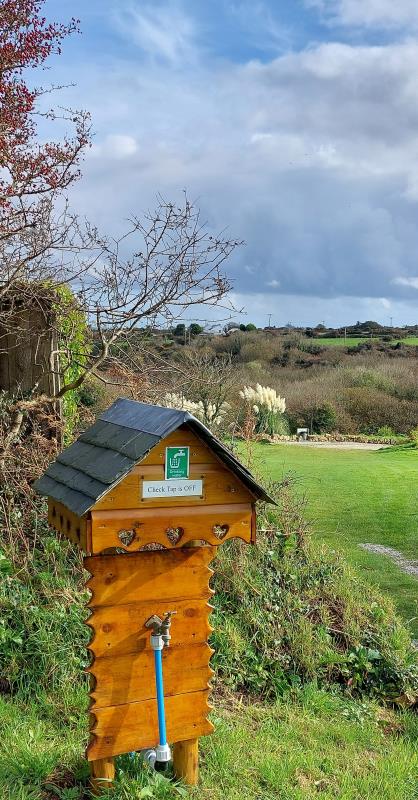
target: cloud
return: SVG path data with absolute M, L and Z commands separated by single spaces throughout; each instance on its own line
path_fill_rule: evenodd
M 228 235 L 244 239 L 247 245 L 233 255 L 228 266 L 237 295 L 251 308 L 252 299 L 268 286 L 264 300 L 286 309 L 288 298 L 293 298 L 292 315 L 295 322 L 298 305 L 307 315 L 313 297 L 312 314 L 321 318 L 320 303 L 347 321 L 348 309 L 360 319 L 364 310 L 368 319 L 386 310 L 383 300 L 408 310 L 415 276 L 418 247 L 418 83 L 418 42 L 413 41 L 375 46 L 334 43 L 312 45 L 299 52 L 285 53 L 271 61 L 238 63 L 198 56 L 193 68 L 182 62 L 182 47 L 153 48 L 154 55 L 139 65 L 132 53 L 81 70 L 60 76 L 62 84 L 77 80 L 79 97 L 68 101 L 68 105 L 90 107 L 97 135 L 93 158 L 86 160 L 84 180 L 74 188 L 74 203 L 107 230 L 114 230 L 116 222 L 151 206 L 158 191 L 170 199 L 180 198 L 183 187 L 202 209 L 202 215 L 213 229 L 227 230 Z M 140 6 L 142 16 L 156 20 L 161 4 Z M 344 304 L 343 298 L 372 298 L 369 305 L 354 301 Z
M 185 13 L 181 5 L 174 2 L 163 4 L 156 2 L 133 2 L 126 4 L 122 2 L 115 15 L 117 25 L 127 38 L 134 42 L 142 51 L 152 59 L 159 60 L 175 65 L 187 63 L 195 60 L 196 54 L 196 37 L 197 33 L 195 23 L 189 15 Z
M 137 143 L 134 137 L 124 134 L 109 134 L 100 142 L 94 142 L 89 155 L 96 158 L 117 159 L 126 158 L 134 155 L 137 151 Z
M 305 5 L 319 9 L 327 21 L 334 25 L 373 27 L 383 29 L 387 29 L 414 28 L 418 28 L 418 5 L 416 0 L 305 0 Z
M 398 285 L 416 289 L 418 290 L 418 277 L 414 276 L 410 277 L 399 277 L 395 278 L 393 282 Z
M 236 314 L 233 318 L 240 322 L 255 322 L 261 326 L 267 326 L 271 314 L 271 325 L 278 327 L 289 322 L 295 325 L 312 326 L 324 321 L 326 325 L 338 327 L 360 320 L 375 320 L 381 324 L 390 324 L 391 317 L 395 326 L 403 324 L 407 321 L 411 323 L 416 322 L 416 302 L 399 301 L 391 303 L 390 310 L 383 306 L 379 299 L 366 297 L 361 298 L 342 296 L 331 299 L 293 295 L 273 295 L 269 293 L 255 293 L 251 298 L 250 303 L 247 295 L 234 294 L 232 299 L 236 308 L 245 308 L 242 315 Z

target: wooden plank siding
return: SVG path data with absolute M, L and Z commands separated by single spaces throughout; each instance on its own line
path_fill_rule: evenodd
M 92 614 L 85 623 L 92 628 L 93 636 L 88 648 L 94 658 L 112 658 L 127 654 L 140 654 L 150 649 L 150 633 L 143 623 L 154 614 L 161 616 L 168 610 L 175 610 L 175 636 L 169 648 L 186 647 L 206 641 L 212 630 L 209 620 L 211 608 L 209 601 L 213 592 L 207 587 L 202 597 L 171 600 L 170 609 L 166 600 L 147 600 L 123 605 L 99 607 L 93 605 L 93 598 L 90 603 Z
M 140 702 L 98 709 L 93 716 L 93 726 L 91 730 L 91 741 L 87 749 L 87 760 L 95 760 L 128 752 L 153 747 L 158 743 L 157 705 L 154 698 Z M 168 742 L 175 742 L 189 739 L 212 733 L 215 727 L 207 718 L 211 708 L 209 704 L 209 690 L 168 696 L 165 700 Z
M 60 385 L 58 365 L 56 333 L 50 326 L 41 310 L 32 308 L 17 313 L 11 320 L 7 327 L 0 324 L 0 389 L 10 392 L 18 390 L 22 392 L 29 392 L 38 383 L 38 392 L 53 395 L 59 390 Z
M 248 503 L 228 505 L 188 506 L 177 509 L 169 508 L 145 508 L 126 510 L 92 511 L 92 551 L 97 554 L 109 548 L 121 547 L 130 552 L 135 551 L 151 543 L 156 543 L 164 547 L 181 547 L 193 540 L 199 539 L 216 546 L 230 538 L 237 537 L 247 542 L 251 542 L 253 518 L 252 506 Z
M 91 676 L 91 740 L 87 750 L 87 759 L 95 760 L 156 745 L 158 741 L 158 727 L 154 673 L 154 655 L 150 645 L 150 632 L 145 624 L 151 615 L 173 611 L 170 648 L 163 651 L 166 713 L 168 741 L 175 742 L 210 733 L 214 728 L 207 718 L 210 707 L 208 703 L 210 681 L 213 674 L 209 662 L 212 651 L 206 641 L 210 631 L 209 616 L 212 609 L 208 602 L 212 594 L 209 583 L 213 571 L 209 566 L 217 550 L 211 547 L 192 547 L 179 550 L 152 551 L 122 555 L 91 556 L 84 559 L 84 565 L 91 575 L 87 585 L 92 594 L 89 604 L 92 613 L 86 624 L 94 631 L 89 649 L 94 660 L 88 670 Z
M 253 503 L 255 498 L 236 476 L 230 471 L 202 440 L 185 426 L 182 427 L 169 435 L 159 444 L 154 447 L 141 463 L 134 467 L 126 477 L 95 504 L 94 510 L 152 508 L 177 508 L 183 506 L 247 503 Z M 155 500 L 142 498 L 142 480 L 164 480 L 165 447 L 182 445 L 190 447 L 190 479 L 203 479 L 203 493 L 201 497 L 168 498 Z

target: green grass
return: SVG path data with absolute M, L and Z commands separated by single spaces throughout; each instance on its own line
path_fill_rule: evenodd
M 414 776 L 418 767 L 416 743 L 418 732 L 417 720 L 412 715 L 384 712 L 369 702 L 357 703 L 308 686 L 291 700 L 283 701 L 267 708 L 260 705 L 240 706 L 236 701 L 214 711 L 215 734 L 201 740 L 201 781 L 198 789 L 187 789 L 147 770 L 127 757 L 118 760 L 118 776 L 115 789 L 105 795 L 116 800 L 139 800 L 145 798 L 172 800 L 180 797 L 213 800 L 322 800 L 414 800 Z M 55 714 L 51 708 L 17 705 L 0 699 L 0 797 L 5 800 L 85 800 L 90 796 L 86 788 L 87 768 L 81 756 L 84 740 L 85 719 L 79 708 L 79 699 L 75 698 L 73 710 L 70 698 Z
M 259 459 L 261 471 L 269 478 L 278 479 L 290 472 L 296 476 L 299 491 L 305 494 L 308 501 L 307 514 L 312 522 L 315 537 L 336 548 L 343 550 L 351 562 L 361 568 L 368 577 L 391 595 L 404 619 L 412 621 L 412 629 L 417 632 L 418 596 L 416 579 L 403 573 L 388 557 L 369 553 L 359 548 L 358 543 L 375 543 L 393 547 L 410 559 L 417 558 L 418 512 L 418 450 L 406 447 L 372 451 L 319 449 L 306 447 L 261 444 L 256 446 L 255 455 Z
M 366 342 L 370 342 L 375 343 L 380 341 L 379 337 L 348 337 L 346 338 L 342 337 L 338 338 L 326 337 L 318 337 L 318 338 L 306 340 L 324 346 L 330 346 L 353 347 Z M 403 344 L 418 346 L 418 337 L 412 336 L 392 341 L 385 344 L 392 345 L 400 342 Z
M 337 346 L 354 347 L 360 344 L 367 342 L 377 342 L 379 338 L 373 337 L 349 337 L 345 338 L 343 337 L 339 338 L 325 337 L 319 337 L 308 341 L 311 341 L 317 344 L 324 346 Z

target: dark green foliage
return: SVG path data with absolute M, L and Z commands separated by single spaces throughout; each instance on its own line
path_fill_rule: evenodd
M 58 344 L 60 351 L 60 368 L 65 384 L 69 384 L 82 374 L 88 351 L 90 334 L 85 314 L 81 311 L 71 290 L 66 284 L 54 287 L 57 298 L 53 307 L 56 314 L 55 326 L 58 336 Z M 62 402 L 65 420 L 64 436 L 66 443 L 70 443 L 78 418 L 78 389 L 65 392 Z
M 86 408 L 96 408 L 103 399 L 104 397 L 104 389 L 102 384 L 97 380 L 93 378 L 87 378 L 78 390 L 78 399 L 80 404 Z
M 310 432 L 317 434 L 326 433 L 335 430 L 337 417 L 335 410 L 331 404 L 324 402 L 326 403 L 311 406 L 305 409 L 303 413 L 305 423 L 309 428 Z
M 325 352 L 327 349 L 319 344 L 306 342 L 302 339 L 297 348 L 303 352 L 308 353 L 312 355 L 318 355 Z
M 197 323 L 191 323 L 189 327 L 189 332 L 192 337 L 196 336 L 202 333 L 204 328 Z

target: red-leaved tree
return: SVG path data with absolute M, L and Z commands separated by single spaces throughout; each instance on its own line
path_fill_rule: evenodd
M 23 435 L 25 422 L 32 411 L 53 407 L 69 392 L 75 392 L 90 374 L 104 380 L 103 371 L 111 360 L 118 362 L 118 345 L 137 330 L 155 322 L 172 321 L 188 307 L 203 305 L 217 305 L 229 290 L 230 284 L 223 271 L 224 262 L 239 243 L 222 235 L 210 235 L 198 212 L 186 197 L 180 206 L 158 197 L 157 208 L 140 216 L 132 215 L 126 232 L 117 239 L 101 235 L 87 223 L 82 226 L 67 205 L 66 188 L 80 176 L 80 161 L 89 141 L 89 116 L 84 112 L 47 112 L 42 115 L 42 132 L 59 117 L 72 125 L 72 135 L 60 141 L 45 142 L 40 138 L 38 101 L 41 95 L 54 89 L 31 88 L 30 70 L 42 68 L 49 56 L 59 53 L 63 39 L 78 30 L 76 19 L 65 25 L 47 23 L 40 12 L 45 0 L 0 0 L 0 365 L 9 359 L 11 347 L 16 352 L 23 349 L 36 367 L 35 371 L 27 369 L 31 382 L 16 379 L 9 399 L 10 384 L 6 386 L 6 413 L 0 414 L 0 474 L 16 442 Z M 93 348 L 82 345 L 75 351 L 69 332 L 65 339 L 56 323 L 56 314 L 47 310 L 61 302 L 58 290 L 64 282 L 74 292 L 74 305 L 89 323 L 95 340 Z M 54 343 L 48 357 L 41 364 L 39 343 L 42 338 Z M 32 327 L 32 309 L 42 313 L 44 323 L 39 335 Z M 53 377 L 53 388 L 45 389 L 44 376 Z
M 44 249 L 49 237 L 33 236 L 26 237 L 26 253 L 22 249 L 21 235 L 39 226 L 43 229 L 47 213 L 51 212 L 58 193 L 63 192 L 79 175 L 79 163 L 82 152 L 89 142 L 89 116 L 84 112 L 55 112 L 51 110 L 43 114 L 44 121 L 52 122 L 58 117 L 65 117 L 73 128 L 73 134 L 62 141 L 40 142 L 37 132 L 39 117 L 37 105 L 40 96 L 53 88 L 30 87 L 30 70 L 41 67 L 52 54 L 60 53 L 63 38 L 77 31 L 78 22 L 73 19 L 67 24 L 48 23 L 40 13 L 43 3 L 38 0 L 1 0 L 0 9 L 0 240 L 6 243 L 9 256 L 2 266 L 3 292 L 8 291 L 12 277 L 19 279 L 25 276 L 25 265 L 33 263 L 39 249 Z M 11 258 L 12 252 L 19 245 L 20 257 Z

